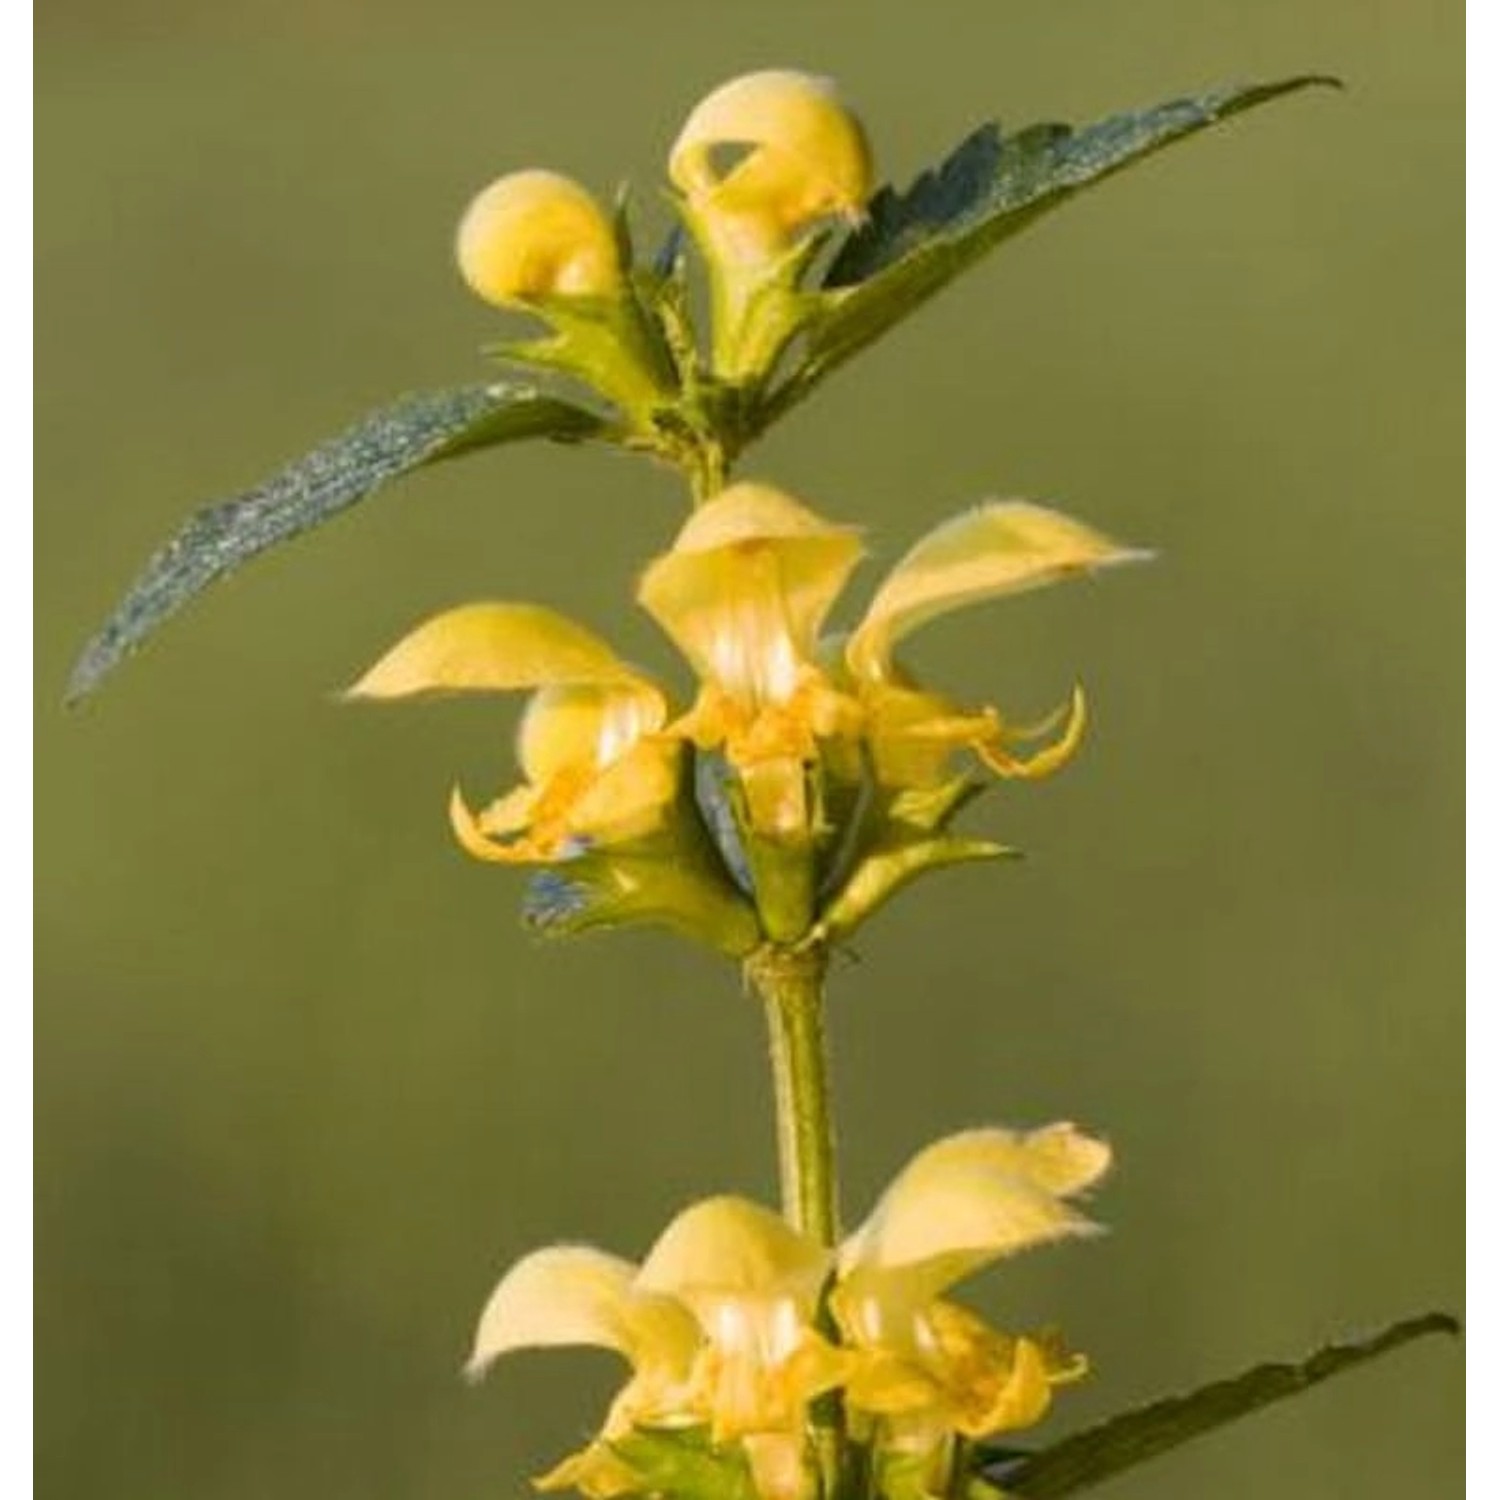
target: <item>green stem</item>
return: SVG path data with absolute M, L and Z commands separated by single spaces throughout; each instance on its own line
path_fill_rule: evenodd
M 746 960 L 746 977 L 765 1005 L 775 1094 L 780 1181 L 784 1216 L 795 1228 L 829 1247 L 838 1242 L 838 1211 L 831 1099 L 823 1014 L 827 951 L 819 944 L 798 950 L 767 943 Z
M 746 976 L 765 1006 L 775 1093 L 779 1168 L 783 1216 L 796 1229 L 830 1248 L 837 1244 L 839 1232 L 835 1155 L 824 1017 L 824 983 L 827 966 L 827 949 L 818 943 L 800 949 L 767 943 L 750 955 L 745 964 Z M 832 1391 L 811 1405 L 811 1435 L 823 1500 L 841 1500 L 847 1493 L 847 1433 L 841 1399 Z
M 726 478 L 727 466 L 722 446 L 714 439 L 705 439 L 692 449 L 683 465 L 688 479 L 695 506 L 703 504 L 724 488 Z

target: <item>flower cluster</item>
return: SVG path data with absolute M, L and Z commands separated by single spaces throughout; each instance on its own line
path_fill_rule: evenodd
M 984 783 L 976 770 L 1010 778 L 1046 776 L 1076 750 L 1085 720 L 1081 693 L 1041 725 L 1016 725 L 991 708 L 968 709 L 916 682 L 896 660 L 897 645 L 918 626 L 962 605 L 1047 584 L 1139 555 L 1059 513 L 1020 501 L 989 501 L 931 531 L 892 570 L 853 629 L 832 634 L 827 619 L 863 552 L 858 529 L 829 521 L 767 483 L 726 481 L 736 415 L 808 312 L 799 280 L 830 227 L 859 218 L 874 177 L 864 131 L 826 80 L 786 70 L 751 74 L 719 87 L 692 110 L 667 158 L 676 209 L 706 271 L 713 331 L 706 366 L 698 354 L 686 302 L 666 285 L 682 269 L 643 272 L 633 264 L 628 236 L 577 183 L 546 170 L 504 176 L 478 196 L 460 223 L 457 251 L 464 277 L 486 300 L 541 316 L 553 335 L 501 349 L 505 356 L 582 379 L 615 408 L 627 440 L 677 463 L 691 476 L 698 505 L 669 550 L 645 568 L 636 597 L 690 663 L 699 683 L 693 703 L 676 711 L 663 688 L 582 627 L 538 605 L 472 603 L 429 620 L 394 648 L 352 688 L 353 696 L 384 699 L 431 691 L 531 691 L 518 739 L 523 784 L 478 809 L 455 790 L 450 817 L 462 846 L 481 860 L 543 867 L 527 906 L 534 925 L 557 932 L 634 921 L 661 921 L 740 958 L 762 944 L 839 940 L 917 873 L 1009 851 L 947 831 L 956 812 Z
M 697 681 L 683 702 L 583 626 L 535 603 L 472 603 L 431 618 L 391 649 L 350 691 L 376 701 L 440 691 L 529 693 L 518 734 L 521 783 L 477 806 L 455 788 L 449 818 L 461 846 L 480 861 L 529 868 L 528 918 L 546 932 L 660 922 L 730 955 L 765 1010 L 776 1114 L 781 1213 L 731 1195 L 704 1199 L 676 1215 L 638 1265 L 580 1243 L 540 1249 L 510 1268 L 483 1309 L 468 1369 L 477 1378 L 503 1353 L 552 1345 L 602 1345 L 630 1367 L 595 1436 L 536 1482 L 599 1500 L 1000 1500 L 995 1461 L 1018 1494 L 1068 1493 L 1421 1334 L 1458 1329 L 1445 1313 L 1403 1320 L 1370 1339 L 1325 1348 L 1299 1366 L 1266 1365 L 1019 1456 L 972 1442 L 1033 1425 L 1086 1362 L 1049 1333 L 1006 1334 L 948 1297 L 954 1286 L 1006 1255 L 1097 1228 L 1075 1205 L 1109 1168 L 1110 1148 L 1071 1125 L 962 1131 L 919 1152 L 851 1235 L 841 1235 L 823 992 L 833 948 L 907 882 L 929 870 L 1010 851 L 952 831 L 958 811 L 995 780 L 1045 777 L 1070 760 L 1085 730 L 1082 692 L 1034 725 L 952 699 L 913 676 L 898 651 L 920 626 L 963 606 L 1048 585 L 1142 556 L 1059 512 L 1021 500 L 987 500 L 928 532 L 886 574 L 855 621 L 831 620 L 864 550 L 860 534 L 766 483 L 728 480 L 742 452 L 823 379 L 1001 242 L 1080 189 L 1244 109 L 1328 79 L 1305 77 L 1212 91 L 1085 127 L 981 128 L 905 189 L 878 189 L 865 132 L 826 79 L 775 69 L 731 80 L 692 108 L 666 160 L 677 223 L 654 254 L 637 260 L 623 196 L 608 213 L 581 184 L 550 170 L 517 171 L 489 185 L 464 213 L 455 247 L 462 276 L 486 302 L 542 322 L 544 335 L 488 349 L 526 377 L 410 397 L 379 412 L 245 496 L 201 510 L 150 565 L 75 668 L 70 691 L 82 695 L 179 604 L 248 557 L 328 519 L 390 479 L 428 463 L 525 437 L 605 443 L 679 469 L 696 507 L 670 546 L 641 572 L 635 598 L 684 657 Z
M 668 170 L 676 213 L 701 254 L 708 276 L 714 331 L 710 379 L 735 384 L 765 374 L 801 322 L 799 279 L 820 243 L 820 227 L 858 221 L 875 182 L 872 160 L 860 121 L 842 104 L 829 80 L 786 69 L 738 77 L 695 106 L 669 153 Z M 554 324 L 556 340 L 513 349 L 586 378 L 649 427 L 652 407 L 669 402 L 683 375 L 670 347 L 653 348 L 652 316 L 631 293 L 631 249 L 623 230 L 578 183 L 553 171 L 527 170 L 503 176 L 477 197 L 462 219 L 456 244 L 461 271 L 473 290 L 493 305 L 535 312 Z
M 835 1248 L 820 1246 L 765 1208 L 737 1197 L 717 1197 L 693 1204 L 674 1218 L 638 1265 L 585 1245 L 550 1246 L 521 1259 L 499 1282 L 481 1316 L 469 1368 L 477 1376 L 504 1352 L 545 1346 L 592 1345 L 614 1350 L 628 1361 L 631 1376 L 613 1401 L 597 1438 L 537 1481 L 543 1490 L 571 1487 L 598 1499 L 651 1490 L 650 1466 L 675 1444 L 700 1440 L 719 1464 L 742 1465 L 765 1500 L 803 1500 L 818 1490 L 818 1399 L 839 1392 L 849 1438 L 868 1454 L 883 1494 L 944 1494 L 958 1438 L 991 1435 L 1032 1425 L 1047 1411 L 1053 1386 L 1084 1373 L 1082 1357 L 1065 1354 L 1056 1336 L 1003 1334 L 945 1295 L 955 1284 L 995 1261 L 1032 1246 L 1097 1230 L 1070 1202 L 1098 1181 L 1110 1163 L 1109 1147 L 1065 1123 L 1023 1134 L 995 1128 L 966 1131 L 926 1147 L 894 1179 L 863 1224 Z
M 1080 690 L 1042 723 L 1018 724 L 993 707 L 963 705 L 913 677 L 897 653 L 917 628 L 960 607 L 1082 576 L 1140 555 L 1060 512 L 1021 500 L 987 500 L 928 532 L 893 566 L 854 621 L 831 620 L 864 551 L 861 534 L 764 482 L 726 480 L 764 383 L 809 314 L 801 279 L 829 232 L 860 217 L 874 177 L 863 131 L 824 80 L 772 71 L 727 83 L 692 111 L 668 159 L 678 216 L 705 269 L 712 329 L 706 353 L 694 338 L 676 248 L 664 270 L 635 267 L 627 236 L 577 183 L 543 170 L 505 176 L 478 197 L 460 225 L 457 256 L 468 283 L 488 301 L 541 316 L 551 335 L 501 351 L 509 358 L 581 380 L 612 409 L 615 436 L 685 470 L 696 505 L 669 548 L 643 568 L 635 597 L 690 666 L 696 685 L 685 702 L 587 628 L 537 603 L 474 602 L 433 617 L 402 639 L 353 686 L 350 696 L 378 701 L 439 692 L 526 692 L 517 742 L 521 783 L 479 804 L 455 788 L 449 816 L 460 845 L 479 860 L 533 870 L 527 910 L 535 925 L 561 932 L 647 921 L 666 924 L 742 961 L 747 982 L 766 1003 L 777 1098 L 783 1214 L 730 1195 L 695 1203 L 675 1217 L 638 1265 L 585 1245 L 556 1245 L 525 1257 L 502 1278 L 480 1320 L 470 1372 L 515 1349 L 588 1343 L 617 1351 L 631 1368 L 596 1437 L 538 1481 L 600 1500 L 632 1494 L 695 1500 L 818 1500 L 848 1493 L 858 1464 L 881 1500 L 907 1500 L 958 1492 L 962 1441 L 1031 1425 L 1084 1365 L 1052 1336 L 1004 1334 L 946 1296 L 955 1283 L 1017 1250 L 1095 1228 L 1071 1203 L 1106 1171 L 1109 1148 L 1071 1126 L 961 1132 L 917 1154 L 854 1233 L 839 1241 L 821 987 L 829 950 L 906 883 L 926 871 L 1009 851 L 951 830 L 957 811 L 994 780 L 1045 777 L 1073 756 L 1085 728 Z
M 925 868 L 999 852 L 998 846 L 949 835 L 946 825 L 984 770 L 1001 777 L 1039 777 L 1059 768 L 1077 747 L 1085 719 L 1080 693 L 1047 724 L 1018 727 L 991 708 L 965 708 L 915 681 L 896 661 L 895 648 L 909 632 L 953 608 L 1092 571 L 1135 555 L 1060 513 L 1019 501 L 984 503 L 928 533 L 888 574 L 855 627 L 842 637 L 826 634 L 827 617 L 862 553 L 856 529 L 831 523 L 769 485 L 740 481 L 693 511 L 670 550 L 650 563 L 640 580 L 637 598 L 688 660 L 700 683 L 692 705 L 675 714 L 664 689 L 582 627 L 540 605 L 475 603 L 439 614 L 402 640 L 350 690 L 357 697 L 387 699 L 431 691 L 532 691 L 518 734 L 523 784 L 476 810 L 455 790 L 451 821 L 464 848 L 485 861 L 548 866 L 570 878 L 558 902 L 585 922 L 662 919 L 736 954 L 766 938 L 781 942 L 843 935 L 905 881 Z

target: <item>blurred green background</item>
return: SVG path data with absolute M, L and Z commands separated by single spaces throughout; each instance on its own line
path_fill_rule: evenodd
M 1058 1319 L 1095 1359 L 1097 1377 L 1062 1401 L 1049 1429 L 1460 1295 L 1460 6 L 1395 0 L 1044 0 L 932 5 L 479 4 L 469 0 L 290 0 L 246 6 L 69 0 L 42 8 L 41 29 L 38 1002 L 40 1494 L 130 1500 L 514 1495 L 595 1416 L 616 1372 L 602 1355 L 518 1357 L 473 1391 L 456 1378 L 474 1314 L 511 1258 L 560 1237 L 639 1252 L 678 1204 L 715 1189 L 771 1195 L 772 1148 L 757 1015 L 716 960 L 649 933 L 544 947 L 517 928 L 517 882 L 458 853 L 442 816 L 449 783 L 496 789 L 509 777 L 510 705 L 341 708 L 332 695 L 424 613 L 471 597 L 539 597 L 593 622 L 640 660 L 670 659 L 626 587 L 681 514 L 671 476 L 605 453 L 517 447 L 431 472 L 218 589 L 77 713 L 58 707 L 68 663 L 146 555 L 199 500 L 240 487 L 398 391 L 474 378 L 497 321 L 458 284 L 449 237 L 467 196 L 503 169 L 547 163 L 605 190 L 628 176 L 648 213 L 675 125 L 708 87 L 748 68 L 788 64 L 834 73 L 867 119 L 884 173 L 901 181 L 982 119 L 1088 118 L 1229 79 L 1336 70 L 1351 89 L 1277 103 L 1109 183 L 998 254 L 800 409 L 747 464 L 835 515 L 864 521 L 887 559 L 935 520 L 987 493 L 1045 498 L 1161 555 L 1152 567 L 958 616 L 924 634 L 915 656 L 934 681 L 1030 713 L 1083 677 L 1096 713 L 1087 753 L 1055 782 L 994 795 L 970 823 L 1027 849 L 1026 863 L 932 879 L 869 928 L 835 982 L 837 1073 L 851 1214 L 920 1143 L 967 1124 L 1076 1118 L 1113 1138 L 1121 1165 L 1096 1205 L 1112 1237 L 1019 1260 L 972 1287 L 971 1300 L 1008 1323 Z M 1448 1495 L 1459 1485 L 1459 1353 L 1423 1344 L 1116 1483 L 1118 1499 Z

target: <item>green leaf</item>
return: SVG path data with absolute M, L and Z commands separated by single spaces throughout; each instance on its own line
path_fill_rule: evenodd
M 976 1456 L 979 1474 L 986 1484 L 1020 1500 L 1053 1500 L 1086 1489 L 1258 1409 L 1299 1394 L 1332 1377 L 1420 1337 L 1436 1333 L 1457 1335 L 1459 1323 L 1447 1313 L 1434 1312 L 1397 1322 L 1372 1337 L 1327 1346 L 1297 1363 L 1267 1363 L 1181 1396 L 1171 1397 L 1117 1416 L 1040 1451 L 1020 1458 L 979 1449 Z
M 151 560 L 75 665 L 66 693 L 70 703 L 93 691 L 107 673 L 175 611 L 210 584 L 263 551 L 323 523 L 395 478 L 440 460 L 501 443 L 539 437 L 571 442 L 602 434 L 605 424 L 593 413 L 528 387 L 489 383 L 409 396 L 367 417 L 248 492 L 199 510 Z
M 1232 86 L 1143 110 L 1115 115 L 1077 129 L 1061 124 L 1038 124 L 1006 137 L 994 121 L 971 133 L 940 165 L 922 174 L 903 192 L 886 185 L 871 200 L 867 221 L 847 240 L 830 265 L 822 283 L 823 309 L 807 326 L 806 360 L 770 399 L 762 415 L 762 428 L 805 395 L 828 373 L 884 333 L 985 254 L 1085 188 L 1188 136 L 1255 106 L 1311 86 L 1340 86 L 1335 78 L 1307 75 L 1267 84 Z

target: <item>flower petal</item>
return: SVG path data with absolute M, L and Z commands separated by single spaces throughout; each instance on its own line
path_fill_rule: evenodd
M 800 1432 L 748 1433 L 741 1440 L 753 1481 L 753 1494 L 760 1500 L 801 1500 L 813 1492 L 807 1470 L 806 1455 L 807 1443 L 804 1434 Z
M 1097 1227 L 1062 1200 L 1095 1182 L 1110 1163 L 1109 1147 L 1065 1123 L 1026 1134 L 999 1129 L 974 1130 L 946 1138 L 918 1153 L 889 1186 L 869 1218 L 840 1248 L 841 1295 L 852 1305 L 881 1290 L 900 1286 L 903 1299 L 925 1300 L 993 1260 L 1051 1239 L 1094 1232 Z
M 633 1285 L 636 1268 L 629 1262 L 586 1245 L 557 1245 L 535 1251 L 515 1264 L 497 1285 L 481 1315 L 466 1372 L 477 1378 L 497 1356 L 517 1349 L 582 1345 L 607 1348 L 623 1354 L 634 1366 L 664 1364 L 684 1369 L 698 1343 L 698 1329 L 686 1309 L 664 1297 L 643 1295 Z
M 1054 773 L 1071 759 L 1081 744 L 1088 720 L 1087 703 L 1081 687 L 1076 684 L 1068 702 L 1051 719 L 1066 715 L 1062 732 L 1055 741 L 1039 750 L 1023 755 L 1014 754 L 1010 747 L 1019 740 L 1035 737 L 1030 730 L 1007 730 L 1002 727 L 988 736 L 974 741 L 973 748 L 985 765 L 998 776 L 1014 779 L 1037 780 Z
M 530 804 L 534 802 L 535 794 L 531 788 L 518 788 L 478 818 L 470 809 L 460 788 L 456 786 L 451 791 L 448 808 L 450 825 L 458 842 L 470 856 L 489 862 L 512 864 L 530 862 L 536 858 L 536 852 L 523 837 L 502 843 L 490 833 L 499 835 L 520 834 L 529 820 Z
M 643 685 L 645 680 L 590 631 L 546 607 L 512 603 L 476 603 L 449 610 L 424 622 L 397 644 L 347 692 L 352 697 L 391 699 L 435 690 L 498 691 L 543 687 L 554 684 Z
M 790 70 L 765 70 L 734 79 L 708 94 L 691 112 L 669 155 L 669 174 L 674 184 L 693 201 L 706 201 L 728 212 L 760 215 L 790 233 L 816 217 L 834 213 L 857 214 L 871 191 L 874 174 L 868 144 L 859 120 L 839 102 L 832 80 Z M 736 146 L 751 148 L 721 176 L 714 158 L 715 149 Z
M 945 612 L 988 598 L 1025 591 L 1106 566 L 1143 558 L 1149 554 L 1123 548 L 1095 530 L 1056 511 L 1023 501 L 987 502 L 944 523 L 918 541 L 881 584 L 862 622 L 849 639 L 846 656 L 851 672 L 870 681 L 889 676 L 893 646 L 910 631 Z
M 485 188 L 466 209 L 457 234 L 456 253 L 463 279 L 483 299 L 502 307 L 549 295 L 609 295 L 620 287 L 622 274 L 614 231 L 602 210 L 584 188 L 565 176 L 545 170 L 526 170 L 504 176 Z
M 833 1256 L 830 1251 L 792 1229 L 781 1216 L 746 1199 L 721 1195 L 695 1203 L 677 1215 L 658 1238 L 641 1267 L 636 1283 L 641 1289 L 671 1295 L 694 1307 L 728 1298 L 789 1297 L 805 1312 L 811 1309 Z
M 741 543 L 774 540 L 840 538 L 853 545 L 857 557 L 857 529 L 829 522 L 773 486 L 753 481 L 741 481 L 729 486 L 694 511 L 684 525 L 673 547 L 674 552 L 704 552 Z
M 545 687 L 530 698 L 518 732 L 518 758 L 529 782 L 543 783 L 561 772 L 577 766 L 605 766 L 619 759 L 644 735 L 658 732 L 667 721 L 667 701 L 651 683 L 632 683 L 625 686 L 569 683 Z
M 580 793 L 567 812 L 567 822 L 575 834 L 604 843 L 618 843 L 647 832 L 661 821 L 665 810 L 676 798 L 679 784 L 680 746 L 669 740 L 654 738 L 639 743 L 599 772 L 590 785 Z
M 591 1500 L 612 1500 L 616 1497 L 640 1493 L 640 1479 L 633 1469 L 604 1442 L 595 1442 L 562 1460 L 550 1470 L 532 1481 L 534 1488 L 543 1493 L 574 1490 Z
M 734 688 L 749 683 L 770 697 L 786 697 L 796 686 L 800 666 L 811 659 L 818 629 L 863 551 L 854 528 L 831 524 L 772 487 L 743 481 L 730 487 L 695 511 L 679 534 L 671 551 L 655 560 L 642 576 L 637 597 L 704 678 Z
M 1051 1403 L 1052 1381 L 1044 1348 L 1028 1337 L 1013 1338 L 995 1331 L 967 1309 L 941 1301 L 930 1308 L 927 1321 L 932 1334 L 934 1363 L 941 1369 L 953 1402 L 954 1425 L 964 1436 L 975 1438 L 1033 1425 L 1045 1415 Z
M 513 1265 L 496 1287 L 482 1312 L 467 1369 L 471 1375 L 481 1373 L 497 1356 L 515 1349 L 575 1345 L 598 1346 L 626 1353 L 630 1345 L 625 1315 L 636 1267 L 621 1258 L 583 1245 L 558 1245 L 535 1251 Z

